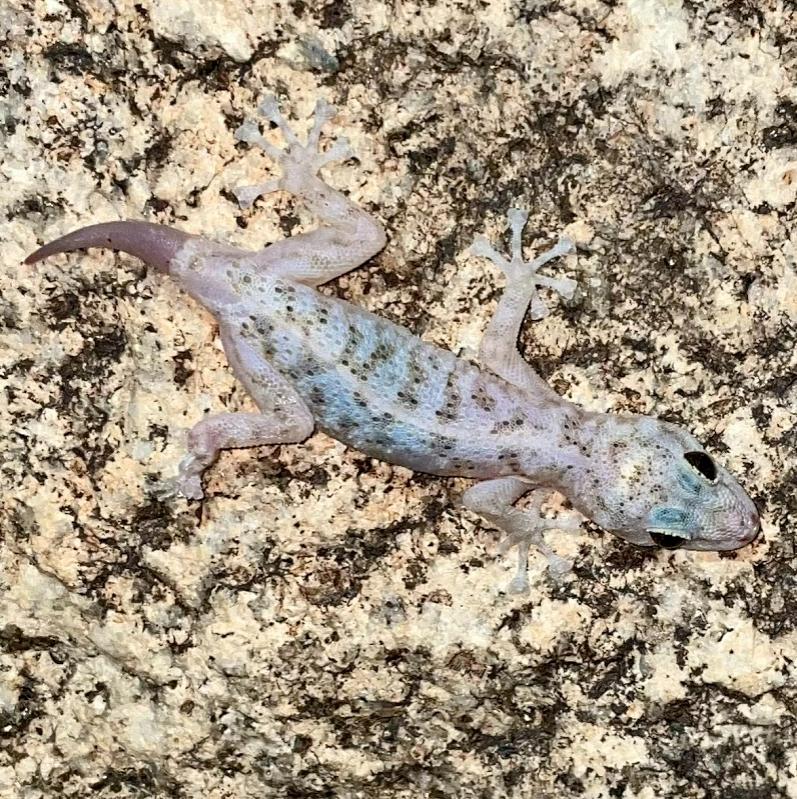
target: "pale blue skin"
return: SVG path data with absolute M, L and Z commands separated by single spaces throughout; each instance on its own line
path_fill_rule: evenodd
M 349 303 L 320 294 L 314 287 L 357 266 L 384 247 L 385 234 L 378 222 L 315 176 L 320 166 L 348 153 L 340 143 L 324 154 L 317 153 L 320 127 L 332 111 L 321 103 L 306 147 L 300 144 L 269 99 L 262 111 L 281 127 L 289 145 L 286 152 L 275 149 L 249 122 L 238 131 L 238 137 L 263 148 L 283 168 L 281 179 L 238 191 L 242 204 L 249 204 L 261 193 L 278 189 L 294 192 L 327 226 L 250 253 L 194 237 L 166 227 L 135 222 L 111 223 L 80 229 L 41 248 L 27 259 L 29 263 L 55 253 L 95 246 L 108 246 L 135 254 L 175 279 L 217 317 L 229 362 L 260 408 L 260 414 L 221 414 L 201 420 L 189 436 L 189 453 L 180 466 L 179 490 L 190 498 L 202 498 L 201 475 L 222 448 L 302 441 L 317 427 L 342 442 L 372 456 L 419 471 L 481 480 L 462 497 L 465 504 L 505 531 L 522 556 L 514 590 L 526 588 L 525 559 L 531 543 L 547 555 L 555 574 L 569 566 L 544 546 L 542 530 L 574 527 L 573 520 L 548 521 L 539 514 L 539 498 L 529 510 L 517 510 L 512 505 L 532 488 L 558 490 L 582 513 L 604 528 L 633 543 L 703 550 L 731 550 L 753 541 L 760 527 L 755 505 L 730 474 L 704 454 L 701 445 L 686 430 L 648 417 L 590 413 L 559 397 L 524 362 L 515 348 L 518 331 L 529 304 L 535 319 L 547 313 L 534 287 L 542 284 L 569 296 L 574 284 L 536 274 L 540 265 L 573 249 L 566 240 L 530 264 L 522 260 L 520 236 L 526 215 L 511 211 L 512 258 L 503 258 L 481 239 L 472 250 L 491 259 L 507 276 L 507 290 L 486 332 L 478 366 L 413 336 L 409 331 Z M 684 456 L 699 453 L 698 469 Z

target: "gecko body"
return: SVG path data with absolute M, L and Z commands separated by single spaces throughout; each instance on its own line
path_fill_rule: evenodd
M 307 287 L 280 280 L 258 279 L 253 274 L 246 302 L 249 312 L 244 320 L 228 320 L 239 325 L 240 337 L 253 349 L 259 349 L 281 375 L 292 383 L 312 414 L 317 426 L 338 440 L 369 455 L 427 473 L 483 478 L 522 473 L 537 478 L 556 473 L 562 457 L 550 443 L 551 432 L 561 429 L 571 409 L 563 403 L 529 395 L 491 373 L 411 334 L 407 330 L 349 303 L 322 295 Z
M 237 192 L 241 205 L 250 205 L 260 194 L 279 189 L 294 193 L 323 220 L 325 226 L 251 253 L 146 222 L 113 222 L 82 228 L 38 249 L 26 261 L 85 247 L 106 246 L 132 253 L 172 277 L 217 317 L 227 360 L 260 409 L 258 413 L 222 413 L 204 418 L 190 431 L 188 454 L 180 464 L 177 486 L 187 498 L 202 498 L 201 474 L 224 448 L 303 441 L 316 428 L 369 455 L 419 471 L 479 480 L 463 495 L 464 504 L 504 531 L 521 553 L 513 590 L 526 588 L 526 557 L 532 544 L 545 554 L 556 574 L 569 567 L 545 545 L 542 535 L 547 528 L 575 528 L 573 519 L 554 521 L 544 518 L 539 509 L 545 490 L 563 492 L 575 509 L 617 535 L 635 544 L 715 550 L 734 549 L 754 539 L 760 525 L 756 508 L 741 486 L 684 429 L 649 417 L 592 413 L 564 400 L 541 380 L 516 350 L 517 333 L 529 307 L 533 318 L 542 318 L 547 311 L 536 290 L 543 285 L 570 297 L 576 284 L 537 273 L 542 265 L 573 250 L 566 238 L 530 263 L 523 260 L 521 240 L 526 214 L 510 210 L 511 258 L 502 257 L 485 239 L 477 239 L 470 251 L 493 261 L 507 276 L 507 288 L 485 333 L 477 363 L 462 359 L 355 305 L 319 293 L 314 287 L 359 265 L 380 250 L 387 240 L 380 224 L 317 176 L 320 167 L 350 154 L 342 140 L 323 153 L 318 148 L 321 126 L 333 115 L 330 107 L 320 102 L 307 144 L 302 145 L 269 97 L 260 110 L 281 129 L 288 146 L 281 151 L 264 138 L 253 123 L 244 123 L 237 138 L 261 147 L 282 167 L 282 177 Z M 527 509 L 515 508 L 516 501 L 534 488 L 534 500 Z

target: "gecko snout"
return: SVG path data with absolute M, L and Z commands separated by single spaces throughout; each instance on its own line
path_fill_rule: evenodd
M 753 542 L 758 536 L 760 532 L 760 516 L 758 510 L 752 501 L 747 501 L 744 508 L 740 509 L 736 518 L 737 531 L 733 538 L 729 539 L 727 549 L 737 549 L 745 546 Z
M 746 527 L 747 532 L 744 535 L 742 539 L 743 545 L 748 544 L 755 540 L 758 536 L 761 528 L 760 515 L 757 508 L 754 506 L 747 512 Z

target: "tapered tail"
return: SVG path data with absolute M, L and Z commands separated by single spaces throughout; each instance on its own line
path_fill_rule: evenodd
M 162 272 L 167 273 L 171 261 L 187 240 L 195 237 L 167 226 L 138 221 L 117 221 L 88 226 L 69 233 L 41 247 L 26 258 L 24 263 L 31 264 L 54 254 L 93 247 L 99 247 L 119 250 L 137 257 Z

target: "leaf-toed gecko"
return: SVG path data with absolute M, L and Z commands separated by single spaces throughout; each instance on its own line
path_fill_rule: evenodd
M 27 264 L 57 253 L 90 247 L 107 247 L 133 254 L 174 279 L 217 318 L 227 360 L 256 403 L 260 413 L 221 413 L 203 418 L 189 433 L 188 453 L 179 466 L 177 489 L 188 498 L 202 499 L 201 475 L 222 449 L 303 441 L 317 427 L 342 442 L 377 458 L 423 472 L 479 480 L 463 495 L 463 504 L 506 533 L 505 544 L 519 546 L 519 564 L 512 590 L 527 588 L 526 563 L 530 544 L 545 553 L 554 574 L 564 573 L 571 565 L 545 547 L 543 530 L 579 526 L 571 520 L 548 520 L 539 511 L 545 491 L 561 491 L 579 512 L 632 544 L 701 550 L 731 550 L 754 540 L 760 525 L 756 507 L 738 483 L 682 428 L 645 416 L 589 412 L 559 397 L 526 363 L 516 348 L 519 330 L 528 308 L 537 320 L 548 312 L 536 289 L 543 285 L 567 297 L 573 294 L 575 282 L 538 275 L 540 266 L 575 249 L 567 238 L 529 263 L 523 260 L 521 238 L 527 214 L 510 210 L 511 258 L 502 257 L 484 238 L 477 238 L 470 252 L 488 258 L 504 272 L 508 285 L 482 340 L 477 365 L 416 337 L 407 330 L 340 299 L 324 296 L 314 288 L 358 266 L 383 249 L 387 237 L 379 222 L 317 176 L 324 164 L 352 156 L 343 138 L 324 151 L 318 149 L 322 126 L 335 114 L 331 106 L 319 101 L 306 146 L 302 145 L 281 114 L 273 96 L 260 105 L 260 112 L 280 129 L 287 146 L 282 151 L 263 137 L 256 123 L 249 120 L 236 131 L 236 139 L 261 147 L 281 168 L 280 178 L 235 191 L 241 206 L 249 206 L 262 194 L 282 189 L 298 196 L 325 226 L 249 253 L 164 226 L 136 221 L 111 222 L 82 228 L 43 246 L 27 258 Z M 534 488 L 529 508 L 517 509 L 514 503 Z

